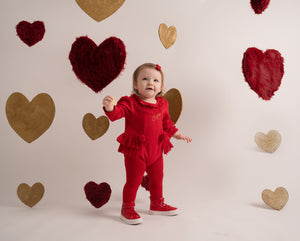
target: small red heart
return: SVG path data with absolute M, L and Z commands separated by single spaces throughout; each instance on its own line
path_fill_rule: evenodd
M 115 37 L 111 37 L 105 40 L 98 46 L 90 39 L 87 37 L 79 37 L 73 44 L 69 55 L 69 59 L 76 75 L 81 81 L 97 93 L 107 86 L 110 83 L 118 76 L 124 67 L 126 56 L 125 46 L 123 42 L 119 39 Z
M 270 49 L 264 52 L 254 47 L 251 48 L 248 48 L 244 54 L 242 62 L 242 68 L 245 80 L 249 84 L 250 88 L 256 92 L 262 99 L 266 100 L 270 100 L 273 95 L 275 91 L 277 91 L 281 83 L 282 78 L 284 73 L 284 66 L 283 64 L 284 60 L 280 53 L 276 50 Z
M 16 27 L 17 34 L 22 41 L 29 46 L 32 46 L 41 40 L 42 40 L 43 37 L 45 32 L 45 28 L 44 23 L 40 21 L 36 21 L 32 23 L 32 24 L 26 21 L 20 21 Z
M 99 184 L 91 181 L 85 185 L 84 189 L 86 196 L 87 200 L 96 208 L 99 208 L 108 202 L 110 198 L 111 194 L 111 190 L 110 185 L 104 182 Z
M 254 11 L 256 14 L 260 14 L 268 7 L 270 0 L 251 0 L 251 6 Z
M 143 177 L 142 181 L 141 186 L 147 190 L 148 192 L 149 190 L 149 185 L 150 181 L 148 175 L 147 175 L 143 176 Z

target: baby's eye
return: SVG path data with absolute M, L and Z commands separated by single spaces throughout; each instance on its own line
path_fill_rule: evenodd
M 146 76 L 145 78 L 144 76 L 143 80 L 147 80 Z
M 155 82 L 159 82 L 156 78 L 154 81 Z

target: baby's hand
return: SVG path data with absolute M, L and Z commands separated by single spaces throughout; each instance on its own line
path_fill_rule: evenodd
M 190 143 L 192 140 L 190 137 L 185 135 L 178 132 L 177 132 L 172 136 L 175 138 L 179 140 L 183 140 L 187 142 L 188 143 Z
M 115 98 L 112 96 L 106 96 L 103 100 L 103 105 L 106 111 L 110 112 L 114 110 L 114 107 L 116 104 Z

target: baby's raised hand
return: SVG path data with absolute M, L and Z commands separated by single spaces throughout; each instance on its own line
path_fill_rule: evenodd
M 112 96 L 106 96 L 103 100 L 103 105 L 105 109 L 105 110 L 109 112 L 114 110 L 114 105 L 116 105 L 116 102 L 114 97 Z
M 185 135 L 178 132 L 177 132 L 172 136 L 175 138 L 179 140 L 183 140 L 187 142 L 188 143 L 190 143 L 192 140 L 190 137 Z

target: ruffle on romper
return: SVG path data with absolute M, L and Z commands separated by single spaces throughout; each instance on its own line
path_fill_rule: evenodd
M 142 143 L 145 143 L 146 139 L 147 138 L 143 135 L 141 135 L 131 136 L 126 133 L 122 133 L 117 139 L 117 140 L 120 144 L 118 151 L 126 155 L 132 152 L 136 152 L 141 146 Z
M 162 143 L 163 150 L 164 154 L 166 154 L 174 147 L 170 141 L 170 139 L 169 135 L 165 132 L 160 136 L 160 140 Z
M 120 144 L 118 151 L 126 155 L 133 152 L 136 153 L 146 141 L 146 139 L 145 135 L 140 135 L 132 136 L 126 133 L 122 133 L 117 139 L 117 140 Z M 165 154 L 166 154 L 170 151 L 173 146 L 170 141 L 170 138 L 168 134 L 169 133 L 163 132 L 164 133 L 160 136 L 159 141 L 162 142 L 162 147 Z

